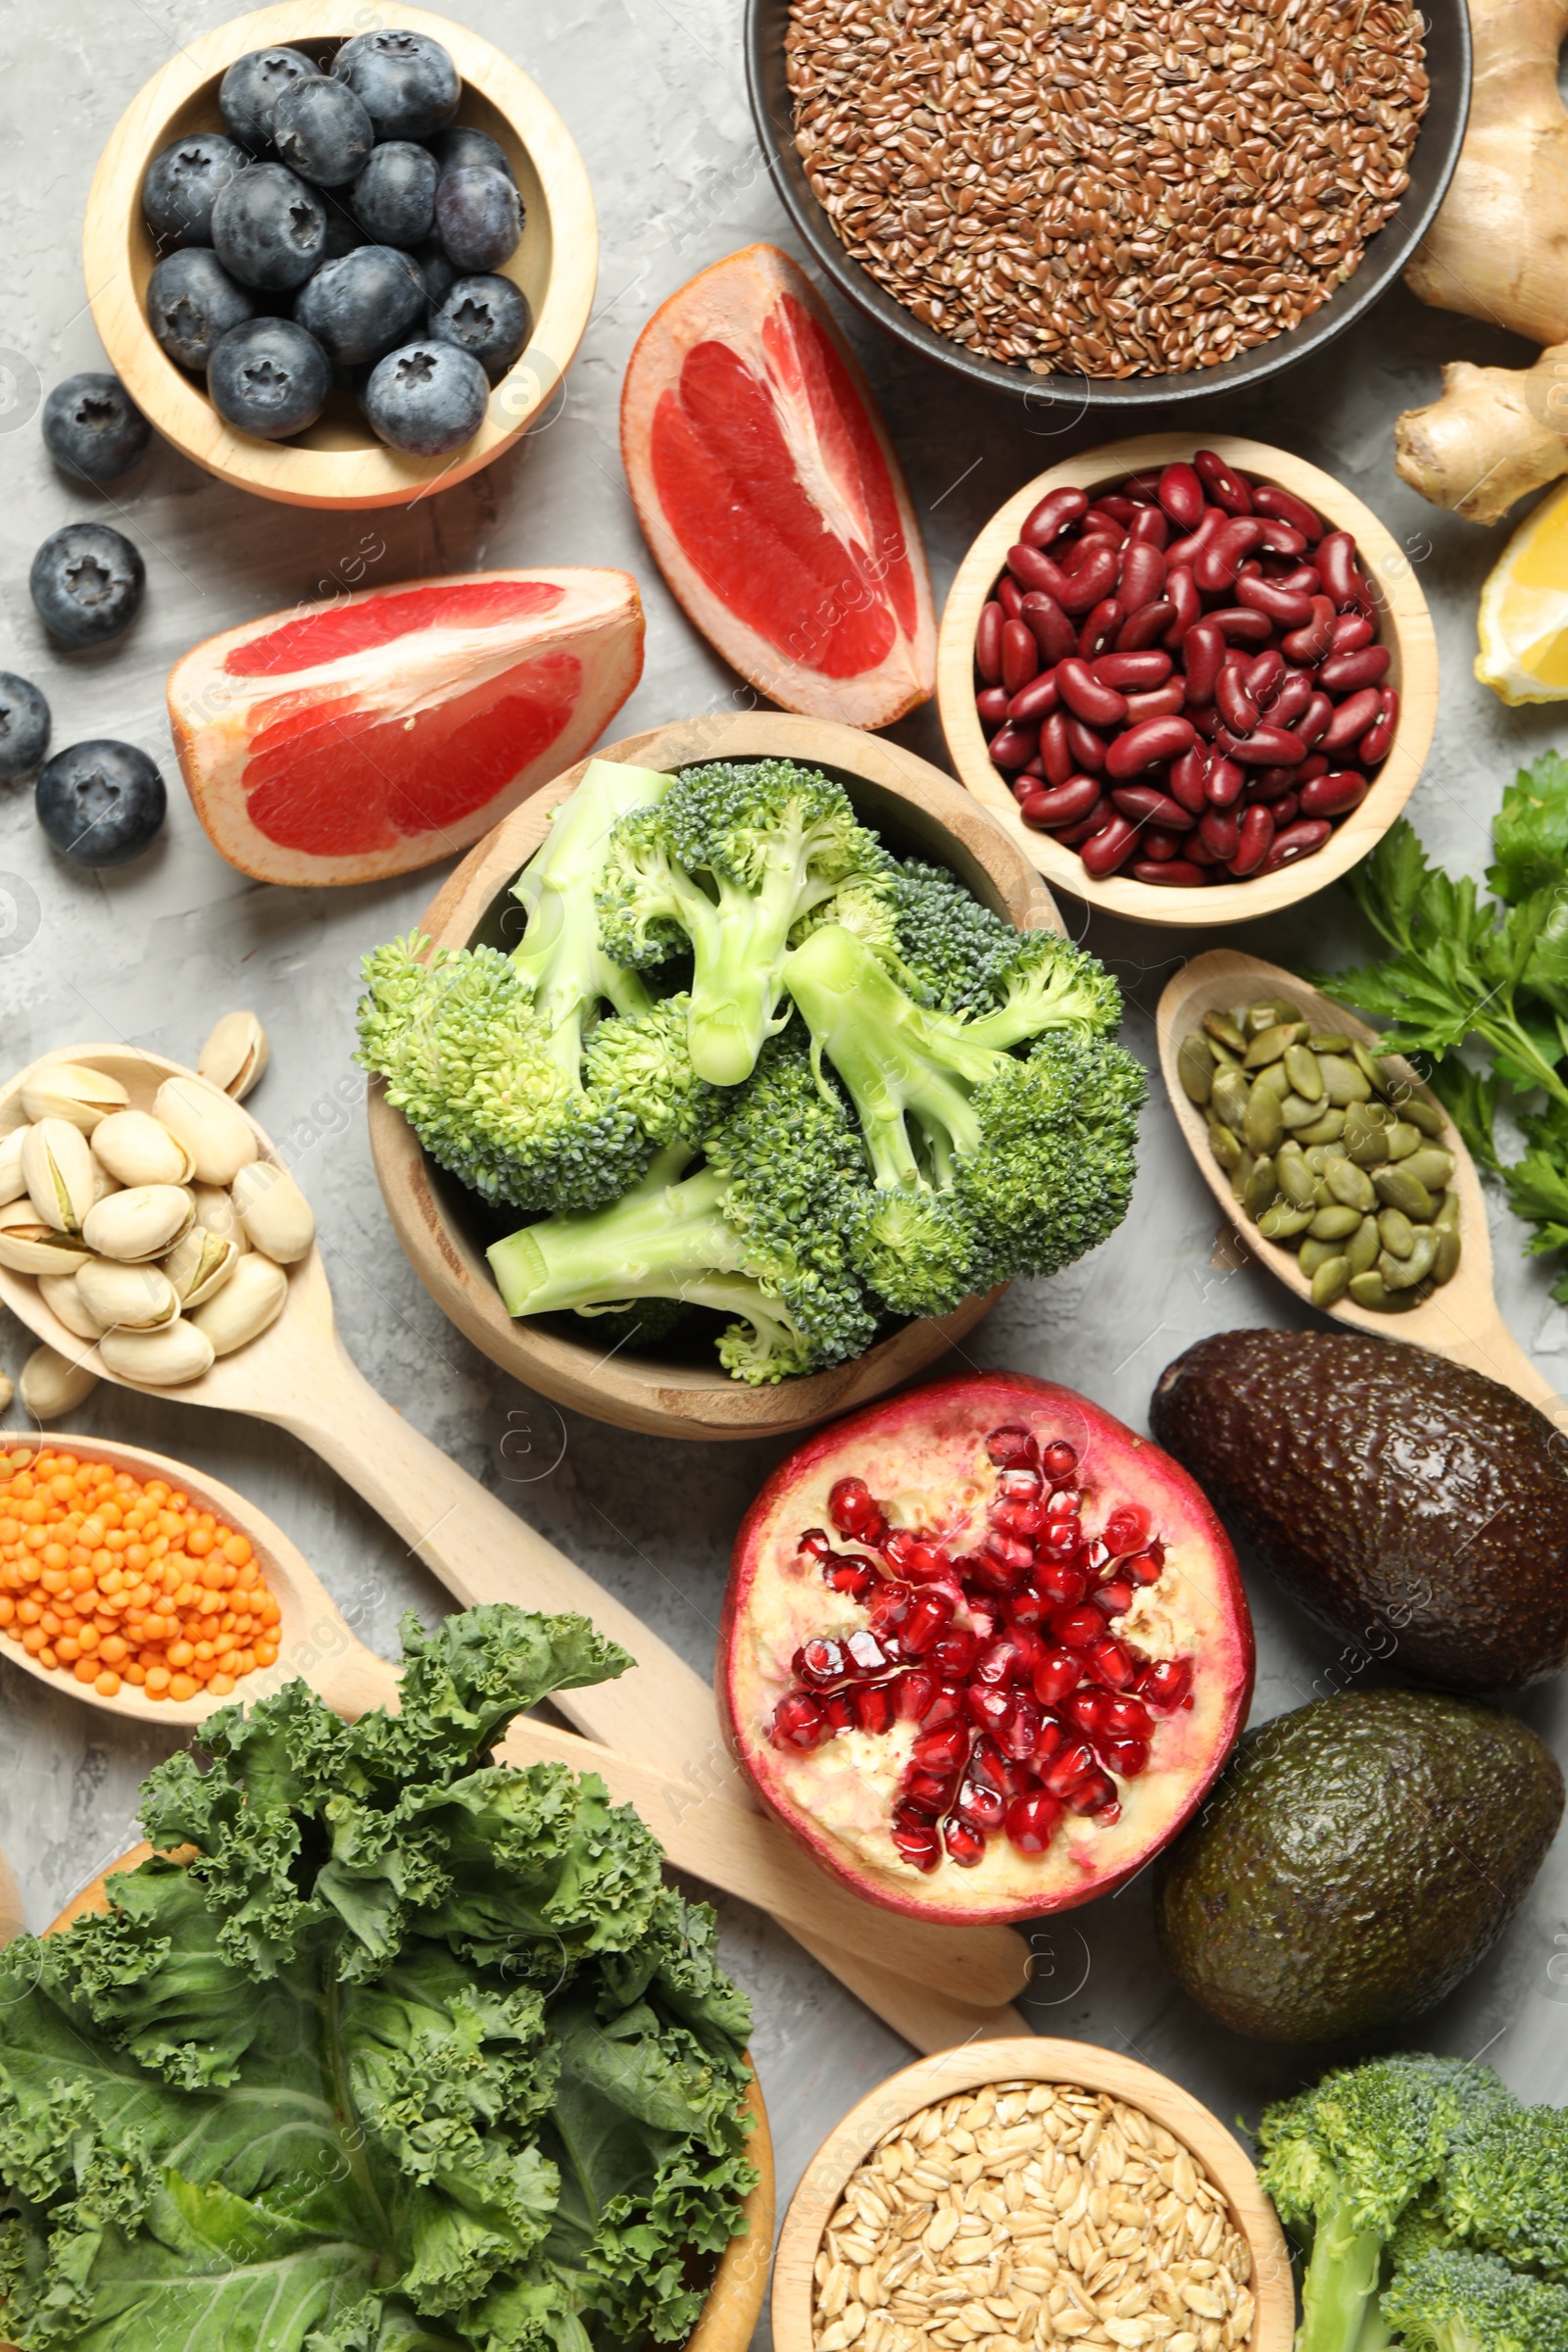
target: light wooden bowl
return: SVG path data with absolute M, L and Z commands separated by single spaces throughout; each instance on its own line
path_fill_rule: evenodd
M 834 1369 L 757 1389 L 730 1379 L 720 1367 L 619 1353 L 559 1336 L 545 1321 L 514 1321 L 506 1312 L 478 1241 L 465 1225 L 462 1189 L 429 1163 L 410 1126 L 386 1102 L 379 1082 L 368 1100 L 371 1153 L 389 1216 L 416 1271 L 443 1310 L 484 1353 L 530 1389 L 601 1421 L 653 1434 L 713 1440 L 790 1433 L 865 1403 L 923 1371 L 975 1326 L 1002 1292 L 970 1299 L 948 1317 L 911 1321 L 858 1358 Z M 1021 929 L 1061 928 L 1054 901 L 1037 874 L 986 813 L 938 770 L 881 738 L 826 721 L 760 711 L 745 715 L 706 715 L 655 729 L 601 750 L 600 757 L 667 769 L 710 758 L 789 757 L 825 767 L 843 781 L 868 824 L 900 834 L 908 848 L 948 864 L 978 896 Z M 420 920 L 436 945 L 515 944 L 518 909 L 509 894 L 517 871 L 543 840 L 548 811 L 575 788 L 588 762 L 573 766 L 511 814 L 468 854 Z
M 1055 466 L 1018 491 L 980 532 L 959 566 L 946 605 L 939 638 L 937 703 L 948 748 L 959 777 L 1006 829 L 1024 855 L 1054 887 L 1108 912 L 1151 925 L 1209 928 L 1267 916 L 1317 893 L 1364 858 L 1398 815 L 1418 779 L 1430 747 L 1437 713 L 1438 659 L 1430 615 L 1411 562 L 1373 514 L 1336 479 L 1286 451 L 1231 435 L 1148 435 L 1099 447 Z M 1393 653 L 1387 680 L 1402 697 L 1395 741 L 1365 798 L 1316 855 L 1269 875 L 1192 890 L 1145 883 L 1122 873 L 1097 882 L 1075 853 L 1025 824 L 1012 794 L 991 762 L 975 707 L 974 647 L 979 617 L 1026 515 L 1050 488 L 1066 485 L 1103 491 L 1130 474 L 1160 468 L 1206 444 L 1232 466 L 1265 477 L 1305 501 L 1353 537 L 1380 598 L 1379 638 Z
M 1034 2037 L 994 2040 L 942 2053 L 896 2073 L 854 2108 L 810 2160 L 784 2218 L 775 2261 L 771 2307 L 774 2352 L 812 2352 L 813 2269 L 824 2231 L 851 2175 L 882 2137 L 923 2108 L 995 2082 L 1044 2082 L 1106 2092 L 1154 2118 L 1199 2159 L 1228 2201 L 1233 2224 L 1251 2249 L 1255 2314 L 1244 2352 L 1291 2352 L 1295 2322 L 1295 2293 L 1288 2249 L 1278 2221 L 1245 2151 L 1209 2111 L 1180 2085 L 1139 2062 L 1084 2042 Z
M 221 129 L 217 88 L 227 66 L 254 49 L 284 43 L 322 57 L 377 20 L 349 0 L 286 0 L 227 23 L 183 46 L 134 99 L 104 148 L 88 196 L 82 255 L 93 318 L 111 364 L 148 419 L 184 455 L 229 483 L 282 503 L 334 510 L 400 505 L 472 475 L 513 444 L 551 401 L 576 350 L 590 314 L 597 270 L 597 227 L 587 173 L 564 122 L 537 86 L 492 44 L 446 18 L 399 6 L 394 22 L 440 41 L 452 54 L 465 85 L 458 121 L 486 131 L 506 149 L 527 210 L 523 238 L 504 270 L 527 297 L 533 323 L 528 347 L 492 391 L 485 420 L 468 444 L 444 458 L 420 459 L 390 450 L 373 435 L 348 392 L 335 391 L 318 422 L 293 441 L 273 443 L 233 431 L 218 415 L 201 383 L 165 355 L 146 320 L 146 286 L 159 256 L 142 215 L 140 192 L 147 164 L 172 140 L 199 128 Z
M 747 2150 L 760 2177 L 742 2207 L 748 2226 L 747 2234 L 732 2239 L 719 2259 L 700 2317 L 684 2352 L 747 2352 L 764 2300 L 775 2213 L 775 2172 L 768 2121 L 759 2080 L 754 2073 L 747 2102 L 754 2121 Z M 72 1898 L 44 1933 L 52 1935 L 67 1931 L 79 1917 L 108 1912 L 107 1878 L 135 1868 L 155 1851 L 145 1842 L 134 1847 Z M 8 1938 L 0 1916 L 0 1944 Z M 188 1856 L 194 1848 L 173 1849 Z

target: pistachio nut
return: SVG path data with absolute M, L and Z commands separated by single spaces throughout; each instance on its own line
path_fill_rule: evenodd
M 118 1080 L 88 1065 L 59 1060 L 38 1070 L 22 1090 L 22 1104 L 30 1120 L 52 1117 L 66 1119 L 89 1137 L 103 1118 L 127 1105 L 129 1098 L 126 1090 Z
M 103 1328 L 153 1329 L 174 1321 L 181 1307 L 172 1283 L 161 1268 L 148 1264 L 95 1258 L 74 1277 L 82 1302 Z
M 21 1198 L 26 1191 L 25 1179 L 22 1170 L 22 1151 L 29 1128 L 24 1124 L 14 1129 L 0 1141 L 0 1203 L 8 1202 Z
M 29 1199 L 24 1197 L 0 1207 L 0 1267 L 35 1276 L 72 1273 L 88 1261 L 91 1251 L 79 1237 L 72 1237 L 43 1222 Z
M 229 1188 L 235 1208 L 254 1249 L 263 1252 L 279 1264 L 292 1264 L 305 1256 L 314 1245 L 316 1228 L 312 1208 L 290 1174 L 271 1163 L 258 1160 L 240 1170 Z
M 168 1185 L 143 1185 L 117 1192 L 90 1210 L 83 1226 L 83 1238 L 91 1254 L 133 1264 L 165 1255 L 192 1225 L 195 1217 L 194 1200 L 186 1188 Z
M 269 1045 L 265 1029 L 254 1011 L 242 1010 L 225 1014 L 210 1032 L 196 1063 L 198 1075 L 234 1101 L 243 1100 L 264 1075 L 269 1061 Z
M 109 1115 L 94 1132 L 90 1146 L 94 1154 L 112 1176 L 124 1186 L 187 1183 L 195 1171 L 192 1154 L 161 1121 L 144 1110 L 129 1109 Z
M 75 1338 L 91 1343 L 100 1337 L 104 1327 L 88 1310 L 77 1289 L 75 1275 L 51 1274 L 39 1278 L 39 1292 L 43 1300 L 58 1321 Z
M 44 1344 L 29 1354 L 20 1377 L 19 1390 L 24 1408 L 39 1421 L 59 1418 L 82 1403 L 98 1385 L 98 1374 L 84 1361 L 72 1359 Z
M 231 1243 L 242 1255 L 252 1247 L 227 1188 L 197 1183 L 191 1188 L 197 1210 L 197 1222 L 210 1234 Z
M 93 1205 L 122 1189 L 119 1179 L 115 1178 L 95 1157 L 92 1162 L 93 1182 Z
M 233 1240 L 213 1233 L 197 1222 L 163 1260 L 163 1269 L 183 1308 L 195 1308 L 216 1294 L 231 1274 L 240 1254 Z
M 29 1126 L 23 1152 L 23 1170 L 30 1200 L 44 1221 L 63 1233 L 77 1235 L 95 1200 L 93 1162 L 88 1143 L 79 1129 L 60 1119 L 45 1118 Z
M 152 1112 L 191 1153 L 194 1176 L 203 1183 L 228 1185 L 241 1168 L 257 1158 L 259 1147 L 250 1121 L 224 1094 L 196 1077 L 176 1076 L 166 1081 L 156 1095 Z
M 14 1384 L 8 1375 L 0 1374 L 0 1414 L 9 1409 L 15 1394 Z
M 154 1388 L 181 1386 L 202 1376 L 213 1366 L 214 1350 L 211 1340 L 183 1317 L 153 1331 L 116 1330 L 106 1334 L 98 1348 L 105 1367 L 119 1378 Z
M 222 1289 L 196 1311 L 192 1321 L 219 1356 L 226 1355 L 258 1337 L 275 1321 L 287 1299 L 288 1280 L 280 1265 L 255 1250 L 238 1259 Z

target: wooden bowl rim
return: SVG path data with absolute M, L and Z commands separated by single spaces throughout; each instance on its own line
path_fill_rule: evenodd
M 196 381 L 166 359 L 132 292 L 131 249 L 139 218 L 138 190 L 145 165 L 166 141 L 171 120 L 237 58 L 260 46 L 351 37 L 368 22 L 348 0 L 276 0 L 276 4 L 228 21 L 180 47 L 136 95 L 111 133 L 94 172 L 84 217 L 82 250 L 89 304 L 110 364 L 160 433 L 184 455 L 233 486 L 284 503 L 344 511 L 406 504 L 466 479 L 514 445 L 555 396 L 576 352 L 590 316 L 597 271 L 598 224 L 588 175 L 564 122 L 540 88 L 497 46 L 450 19 L 416 8 L 400 9 L 397 22 L 444 43 L 468 85 L 507 119 L 539 177 L 550 226 L 552 267 L 525 351 L 492 389 L 485 417 L 472 439 L 447 458 L 417 459 L 375 442 L 347 450 L 317 450 L 256 439 L 227 427 Z
M 508 1318 L 482 1258 L 445 1218 L 420 1146 L 378 1081 L 369 1090 L 368 1116 L 372 1160 L 390 1218 L 415 1270 L 445 1313 L 497 1364 L 539 1394 L 619 1427 L 712 1441 L 795 1432 L 871 1400 L 924 1370 L 974 1327 L 1002 1293 L 969 1299 L 949 1317 L 912 1321 L 851 1363 L 764 1388 L 749 1388 L 722 1373 L 647 1357 L 594 1358 L 587 1348 Z M 1062 929 L 1053 899 L 1029 863 L 955 781 L 895 744 L 833 722 L 760 710 L 673 721 L 602 748 L 593 756 L 658 767 L 709 757 L 789 756 L 826 763 L 898 795 L 916 808 L 973 862 L 984 865 L 1019 926 Z M 484 912 L 543 837 L 543 814 L 572 791 L 588 764 L 586 759 L 532 796 L 474 846 L 426 909 L 418 925 L 440 945 L 466 946 Z
M 1230 2132 L 1185 2087 L 1138 2060 L 1082 2041 L 1031 2036 L 979 2041 L 918 2060 L 891 2076 L 851 2109 L 808 2164 L 784 2216 L 774 2265 L 771 2315 L 775 2352 L 812 2352 L 811 2298 L 813 2267 L 825 2227 L 852 2173 L 883 2136 L 921 2109 L 989 2083 L 1015 2081 L 1047 2082 L 1110 2093 L 1161 2123 L 1200 2160 L 1227 2199 L 1233 2221 L 1252 2251 L 1255 2317 L 1244 2352 L 1291 2352 L 1295 2322 L 1295 2290 L 1286 2239 L 1250 2158 Z
M 747 2150 L 760 2178 L 742 2204 L 748 2232 L 730 2239 L 719 2259 L 702 2311 L 684 2352 L 746 2352 L 762 2306 L 768 2272 L 775 2211 L 776 2180 L 769 2122 L 756 2066 L 748 2049 L 753 2072 L 746 2101 L 754 2121 Z M 68 1930 L 79 1916 L 107 1911 L 106 1880 L 150 1858 L 156 1849 L 143 1840 L 95 1877 L 68 1902 L 43 1934 L 54 1935 Z
M 1367 855 L 1399 814 L 1424 768 L 1436 722 L 1440 671 L 1433 624 L 1411 562 L 1376 515 L 1335 477 L 1289 452 L 1240 436 L 1188 430 L 1104 443 L 1055 465 L 1017 491 L 980 531 L 962 560 L 946 602 L 939 638 L 936 700 L 947 748 L 959 776 L 1054 887 L 1109 913 L 1156 927 L 1219 927 L 1276 913 L 1325 889 Z M 1061 485 L 1107 488 L 1112 480 L 1187 458 L 1205 445 L 1234 466 L 1264 475 L 1312 505 L 1351 535 L 1383 597 L 1380 638 L 1393 649 L 1390 676 L 1401 695 L 1394 745 L 1362 804 L 1339 824 L 1320 852 L 1272 875 L 1191 890 L 1143 883 L 1119 874 L 1099 882 L 1087 873 L 1078 855 L 1029 827 L 990 760 L 974 705 L 973 649 L 979 615 L 1025 515 L 1048 490 Z

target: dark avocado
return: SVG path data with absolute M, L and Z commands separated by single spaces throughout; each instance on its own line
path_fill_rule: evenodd
M 1390 1690 L 1338 1694 L 1284 1715 L 1246 1735 L 1200 1816 L 1155 1867 L 1155 1928 L 1164 1962 L 1195 2000 L 1238 2033 L 1291 2043 L 1340 2040 L 1410 2020 L 1434 2006 L 1475 1967 L 1507 1924 L 1538 1872 L 1562 1818 L 1564 1780 L 1552 1753 L 1531 1729 L 1501 1712 L 1443 1693 Z
M 1405 1343 L 1355 1333 L 1237 1331 L 1200 1341 L 1163 1371 L 1150 1406 L 1153 1437 L 1194 1474 L 1233 1533 L 1241 1533 L 1307 1613 L 1414 1678 L 1467 1691 L 1517 1690 L 1561 1669 L 1568 1655 L 1568 1466 L 1552 1424 L 1509 1389 Z

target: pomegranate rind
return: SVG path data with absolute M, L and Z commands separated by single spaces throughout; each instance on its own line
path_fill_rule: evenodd
M 623 382 L 620 417 L 623 466 L 645 538 L 671 591 L 701 633 L 758 690 L 788 710 L 870 729 L 886 727 L 934 694 L 937 629 L 925 554 L 904 474 L 862 371 L 813 287 L 787 254 L 760 242 L 709 268 L 663 304 L 638 337 Z M 770 396 L 772 413 L 797 463 L 795 480 L 817 513 L 822 533 L 835 533 L 849 552 L 848 593 L 808 596 L 789 612 L 782 645 L 749 621 L 698 567 L 699 552 L 678 537 L 659 487 L 656 443 L 662 405 L 677 397 L 688 356 L 714 343 L 723 347 Z M 863 632 L 868 612 L 884 622 L 888 649 L 870 667 L 835 675 L 846 631 Z M 801 364 L 808 335 L 790 331 L 797 306 L 825 343 L 835 372 L 829 400 L 824 371 Z M 714 548 L 737 517 L 715 508 L 710 518 Z M 758 578 L 769 577 L 769 553 L 759 548 Z
M 775 1470 L 749 1510 L 735 1543 L 719 1642 L 718 1689 L 722 1718 L 736 1758 L 768 1807 L 828 1872 L 876 1903 L 911 1918 L 998 1923 L 1073 1908 L 1121 1886 L 1178 1835 L 1217 1778 L 1248 1717 L 1256 1660 L 1251 1619 L 1234 1550 L 1217 1517 L 1194 1480 L 1163 1450 L 1074 1392 L 1025 1375 L 981 1372 L 916 1389 L 819 1430 Z M 790 1660 L 807 1634 L 847 1632 L 869 1621 L 863 1608 L 823 1585 L 816 1564 L 797 1552 L 802 1532 L 831 1523 L 826 1498 L 840 1477 L 863 1478 L 895 1526 L 953 1529 L 953 1550 L 968 1548 L 958 1529 L 981 1532 L 996 1474 L 984 1447 L 988 1433 L 1010 1422 L 1075 1446 L 1094 1527 L 1121 1504 L 1145 1505 L 1165 1544 L 1165 1570 L 1113 1629 L 1156 1655 L 1194 1658 L 1193 1706 L 1159 1718 L 1148 1772 L 1117 1784 L 1122 1818 L 1108 1827 L 1068 1816 L 1045 1855 L 1023 1857 L 999 1834 L 972 1869 L 944 1862 L 927 1876 L 900 1858 L 890 1837 L 891 1807 L 917 1727 L 900 1722 L 888 1734 L 842 1733 L 807 1754 L 780 1754 L 766 1737 L 773 1710 L 793 1682 Z
M 170 672 L 168 698 L 175 751 L 192 805 L 213 845 L 228 863 L 259 880 L 300 886 L 339 885 L 389 878 L 466 850 L 538 788 L 587 754 L 635 688 L 644 664 L 644 616 L 635 579 L 617 568 L 565 567 L 473 573 L 394 584 L 261 616 L 195 646 Z M 517 757 L 492 734 L 485 746 L 491 767 L 469 788 L 456 755 L 453 773 L 431 796 L 457 801 L 431 822 L 403 795 L 376 817 L 362 817 L 368 797 L 343 747 L 365 740 L 373 790 L 376 749 L 370 725 L 397 733 L 427 724 L 439 735 L 442 711 L 482 731 L 502 704 L 534 712 L 519 738 L 532 756 Z M 453 598 L 451 622 L 429 620 L 401 633 L 375 632 L 344 652 L 310 648 L 310 624 L 327 615 L 351 624 L 354 612 L 413 599 L 422 613 L 443 591 Z M 263 794 L 271 808 L 297 794 L 304 829 L 331 833 L 334 810 L 346 830 L 364 835 L 341 854 L 278 838 L 257 819 Z M 270 636 L 278 636 L 280 659 L 295 640 L 303 643 L 302 667 L 248 667 L 241 649 Z M 474 612 L 485 587 L 499 592 L 491 602 L 520 609 Z

